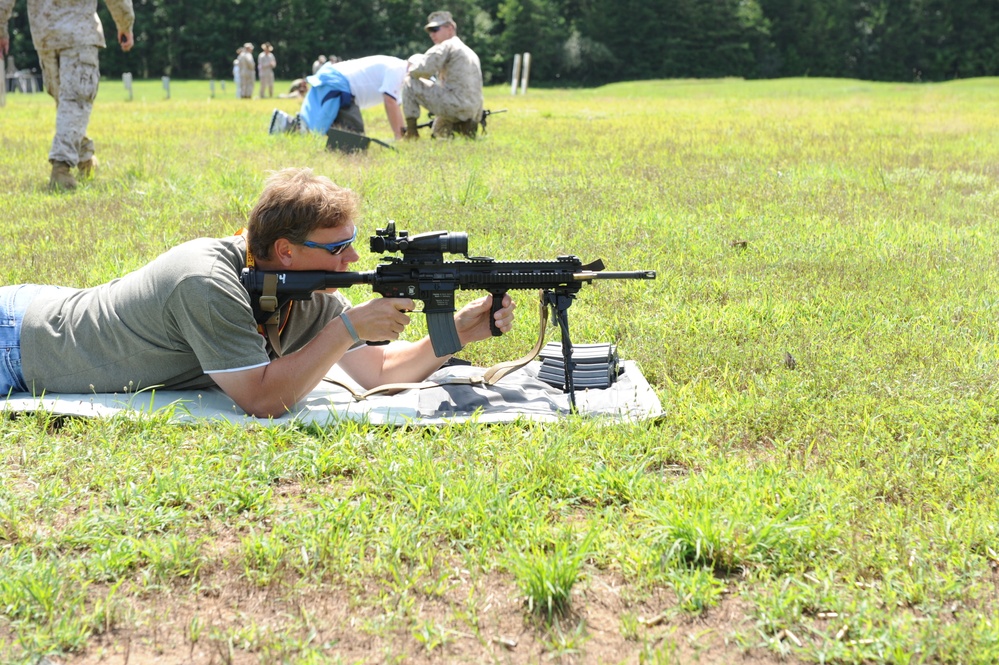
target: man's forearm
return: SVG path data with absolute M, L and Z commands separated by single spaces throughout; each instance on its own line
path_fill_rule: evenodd
M 450 356 L 436 358 L 428 336 L 416 342 L 397 341 L 387 345 L 362 347 L 348 353 L 340 360 L 339 365 L 350 377 L 366 390 L 387 384 L 421 382 L 442 366 Z
M 211 373 L 212 379 L 246 412 L 257 417 L 278 417 L 285 413 L 319 384 L 331 366 L 341 359 L 353 342 L 340 317 L 332 321 L 302 349 L 277 359 L 265 366 L 255 369 L 229 373 Z
M 111 14 L 119 33 L 125 34 L 129 34 L 133 33 L 134 27 L 134 10 L 132 0 L 106 0 L 107 7 Z
M 387 118 L 396 139 L 401 139 L 404 133 L 405 125 L 401 109 L 396 99 L 387 94 L 383 94 L 384 105 Z

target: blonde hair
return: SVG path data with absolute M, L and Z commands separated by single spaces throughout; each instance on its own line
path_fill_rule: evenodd
M 263 191 L 256 205 L 250 213 L 247 226 L 250 250 L 254 256 L 265 259 L 269 258 L 275 241 L 281 237 L 300 245 L 316 228 L 329 228 L 342 226 L 352 221 L 357 216 L 359 205 L 358 197 L 352 190 L 336 185 L 327 177 L 314 174 L 310 168 L 286 168 L 272 174 L 267 180 Z

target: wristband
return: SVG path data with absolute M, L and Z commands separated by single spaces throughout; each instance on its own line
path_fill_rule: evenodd
M 347 316 L 346 312 L 343 312 L 340 316 L 345 328 L 352 338 L 354 343 L 358 343 L 362 341 L 356 330 Z

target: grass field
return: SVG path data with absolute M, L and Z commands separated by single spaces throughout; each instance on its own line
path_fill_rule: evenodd
M 636 360 L 661 397 L 666 414 L 655 422 L 621 425 L 569 418 L 558 424 L 385 429 L 351 422 L 329 429 L 173 425 L 164 418 L 80 420 L 43 415 L 0 416 L 0 661 L 91 663 L 481 663 L 994 663 L 999 661 L 999 372 L 997 260 L 999 256 L 999 79 L 918 85 L 796 79 L 775 81 L 652 81 L 585 90 L 487 90 L 487 108 L 506 108 L 477 142 L 423 140 L 353 156 L 326 153 L 320 138 L 267 135 L 271 108 L 296 111 L 297 102 L 210 98 L 207 82 L 174 82 L 169 101 L 158 82 L 138 82 L 130 102 L 118 81 L 104 82 L 90 127 L 103 166 L 99 177 L 70 195 L 46 191 L 55 106 L 46 95 L 11 95 L 0 113 L 0 282 L 93 285 L 130 271 L 181 240 L 240 229 L 270 169 L 308 165 L 363 195 L 362 237 L 391 218 L 410 231 L 467 231 L 472 253 L 501 259 L 602 258 L 611 270 L 656 269 L 656 282 L 607 282 L 584 288 L 570 312 L 574 342 L 617 340 L 622 357 Z M 526 301 L 514 333 L 470 349 L 465 357 L 483 366 L 523 354 L 537 333 Z M 391 136 L 383 112 L 365 113 L 370 135 Z M 359 269 L 373 269 L 377 257 L 364 255 Z

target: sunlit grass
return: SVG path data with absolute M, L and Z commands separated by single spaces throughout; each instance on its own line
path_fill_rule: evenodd
M 747 649 L 754 657 L 840 663 L 995 662 L 999 657 L 995 596 L 999 549 L 997 280 L 999 185 L 999 91 L 993 78 L 922 86 L 802 78 L 782 81 L 679 81 L 622 83 L 588 91 L 487 89 L 487 107 L 506 108 L 477 142 L 421 140 L 350 157 L 325 152 L 321 138 L 266 135 L 271 108 L 295 111 L 296 102 L 209 98 L 208 82 L 174 82 L 168 101 L 159 82 L 139 82 L 131 102 L 117 81 L 104 81 L 90 128 L 104 169 L 72 195 L 45 191 L 55 107 L 47 96 L 10 95 L 0 118 L 0 284 L 35 281 L 85 286 L 111 279 L 192 236 L 232 233 L 242 226 L 269 169 L 308 165 L 363 194 L 362 236 L 393 218 L 400 229 L 467 231 L 472 254 L 504 258 L 602 257 L 611 270 L 656 269 L 657 281 L 585 286 L 569 313 L 575 342 L 617 341 L 623 357 L 637 361 L 662 398 L 665 414 L 655 423 L 608 425 L 571 417 L 555 425 L 456 426 L 424 431 L 344 423 L 329 430 L 170 424 L 167 418 L 79 420 L 36 414 L 0 419 L 0 660 L 32 662 L 40 654 L 144 653 L 198 661 L 347 662 L 472 654 L 470 660 L 597 662 L 605 642 L 622 661 L 656 662 L 737 661 Z M 522 355 L 537 334 L 533 303 L 522 293 L 515 333 L 468 350 L 468 359 L 484 365 Z M 364 113 L 371 135 L 391 136 L 380 108 Z

